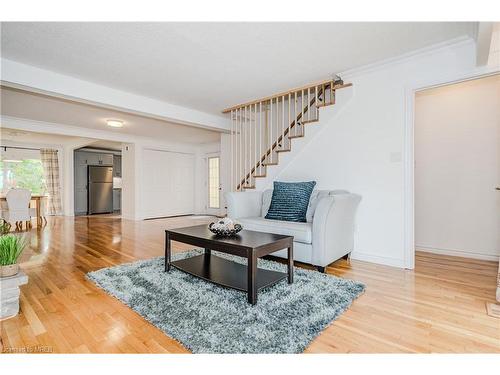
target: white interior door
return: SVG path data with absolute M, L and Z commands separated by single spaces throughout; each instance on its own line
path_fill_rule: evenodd
M 153 150 L 144 150 L 143 161 L 144 161 L 143 178 L 143 206 L 144 214 L 146 218 L 162 217 L 179 215 L 194 214 L 195 162 L 194 155 L 182 153 Z

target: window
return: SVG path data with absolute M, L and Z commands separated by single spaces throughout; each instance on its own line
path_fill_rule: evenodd
M 11 188 L 25 188 L 31 191 L 32 194 L 43 194 L 45 190 L 45 182 L 42 164 L 40 158 L 39 150 L 31 150 L 8 148 L 2 150 L 0 164 L 0 191 L 4 194 Z
M 220 157 L 208 157 L 208 178 L 209 200 L 209 208 L 220 208 L 220 193 L 219 186 L 220 188 L 219 175 L 219 165 Z

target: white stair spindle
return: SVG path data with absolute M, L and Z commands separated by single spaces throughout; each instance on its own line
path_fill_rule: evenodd
M 251 179 L 252 159 L 253 150 L 252 123 L 252 107 L 250 104 L 249 108 L 249 112 L 248 133 L 249 137 L 248 167 L 248 173 L 249 177 L 247 185 L 251 185 Z
M 254 106 L 254 156 L 253 161 L 252 163 L 254 172 L 253 173 L 254 176 L 257 175 L 257 164 L 258 144 L 258 135 L 257 130 L 258 132 L 257 123 L 257 103 L 255 103 Z M 255 177 L 254 180 L 255 182 Z
M 244 110 L 243 135 L 244 139 L 243 141 L 244 145 L 243 162 L 243 186 L 247 185 L 246 184 L 246 176 L 247 156 L 248 145 L 247 132 L 247 105 L 246 107 L 245 105 Z
M 273 139 L 273 100 L 271 97 L 270 104 L 270 124 L 269 128 L 270 128 L 269 147 L 270 152 L 269 157 L 270 160 L 269 161 L 271 164 L 273 161 L 273 153 L 272 151 Z
M 240 169 L 238 177 L 238 183 L 240 187 L 240 192 L 242 189 L 242 185 L 241 180 L 243 173 L 243 148 L 244 144 L 243 139 L 243 108 L 241 108 L 240 111 L 240 149 L 239 156 L 240 160 L 239 161 L 239 167 Z
M 294 134 L 296 137 L 297 133 L 297 107 L 296 109 L 297 103 L 297 93 L 295 90 L 294 95 Z
M 282 141 L 281 139 L 282 149 L 286 148 L 285 147 L 285 143 L 284 141 L 285 133 L 285 96 L 282 96 L 282 124 L 281 135 Z
M 306 102 L 307 110 L 307 121 L 311 121 L 311 112 L 309 106 L 309 93 L 310 89 L 308 86 L 307 91 L 307 104 Z
M 288 137 L 292 134 L 290 134 L 291 118 L 291 93 L 288 93 L 288 118 L 287 125 L 288 133 L 287 131 Z M 289 141 L 290 143 L 292 142 L 290 141 Z
M 239 178 L 241 171 L 240 158 L 241 160 L 241 138 L 240 125 L 241 117 L 240 108 L 238 108 L 237 111 L 237 120 L 236 124 L 237 140 L 237 154 L 236 152 L 237 160 L 237 166 L 236 181 L 236 185 L 238 192 L 239 190 Z
M 318 86 L 315 86 L 315 119 L 318 120 L 319 118 L 319 112 L 318 103 L 319 105 L 318 98 Z
M 259 105 L 259 151 L 258 156 L 259 154 L 259 161 L 258 159 L 259 165 L 259 175 L 262 175 L 262 134 L 263 136 L 262 127 L 262 102 L 260 102 Z
M 304 90 L 301 90 L 301 124 L 304 120 Z

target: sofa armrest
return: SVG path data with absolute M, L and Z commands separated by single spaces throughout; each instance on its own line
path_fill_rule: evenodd
M 325 266 L 347 254 L 353 250 L 354 240 L 355 214 L 362 197 L 358 195 L 349 193 L 347 194 L 332 195 L 323 198 L 319 201 L 313 218 L 312 239 L 313 252 L 312 255 L 312 265 Z
M 239 218 L 248 217 L 258 217 L 261 215 L 262 197 L 262 192 L 258 191 L 252 192 L 229 192 L 225 194 L 227 206 L 227 211 L 228 217 L 235 219 Z

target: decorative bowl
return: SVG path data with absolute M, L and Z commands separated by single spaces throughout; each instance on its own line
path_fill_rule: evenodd
M 215 227 L 216 222 L 215 224 L 214 222 L 209 224 L 209 230 L 217 236 L 224 237 L 230 237 L 235 235 L 243 229 L 243 227 L 239 224 L 234 224 L 234 228 L 233 229 L 225 228 L 219 228 Z

